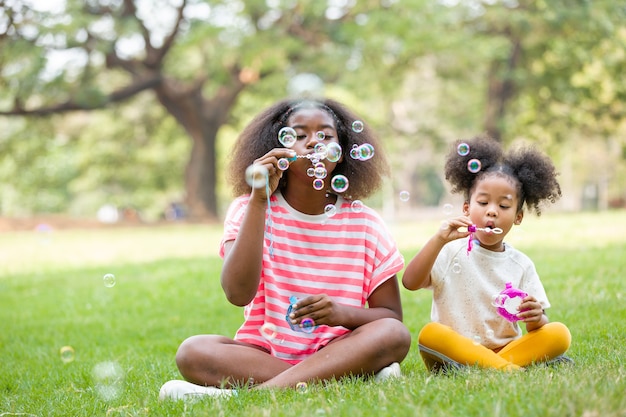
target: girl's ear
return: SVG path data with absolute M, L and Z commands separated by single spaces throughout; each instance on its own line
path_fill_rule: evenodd
M 463 204 L 463 213 L 465 216 L 469 216 L 469 202 L 467 201 L 466 200 Z
M 520 225 L 523 219 L 524 213 L 523 209 L 522 211 L 521 209 L 517 214 L 514 223 L 516 225 Z

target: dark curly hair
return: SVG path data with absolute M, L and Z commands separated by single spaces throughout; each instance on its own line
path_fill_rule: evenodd
M 227 179 L 232 188 L 234 196 L 238 196 L 250 193 L 251 189 L 245 179 L 245 171 L 254 161 L 274 148 L 282 146 L 278 139 L 278 131 L 285 126 L 289 117 L 300 109 L 311 106 L 321 109 L 329 113 L 335 121 L 339 144 L 343 151 L 344 158 L 335 168 L 331 175 L 344 174 L 348 179 L 350 184 L 347 198 L 356 199 L 365 198 L 377 190 L 382 184 L 384 176 L 389 175 L 389 167 L 386 157 L 378 139 L 371 129 L 364 122 L 364 129 L 360 132 L 355 132 L 352 128 L 353 121 L 363 121 L 340 103 L 330 99 L 285 99 L 269 107 L 256 116 L 244 129 L 240 135 L 234 147 L 228 167 Z M 357 146 L 366 143 L 370 144 L 375 148 L 374 156 L 365 162 L 351 158 L 349 154 L 353 146 Z M 285 176 L 279 185 L 279 189 L 285 186 Z
M 511 150 L 505 153 L 500 143 L 488 137 L 476 137 L 469 140 L 459 140 L 455 142 L 446 159 L 445 170 L 445 178 L 451 184 L 453 193 L 462 193 L 468 202 L 476 184 L 485 177 L 491 175 L 499 175 L 510 179 L 516 188 L 519 198 L 518 211 L 522 210 L 525 204 L 530 211 L 534 210 L 537 216 L 541 215 L 541 204 L 546 201 L 553 203 L 561 196 L 561 188 L 556 178 L 558 174 L 550 158 L 533 147 L 522 147 Z M 480 171 L 473 173 L 468 168 L 468 162 L 473 159 L 480 161 Z M 467 145 L 470 153 L 459 152 L 459 146 Z

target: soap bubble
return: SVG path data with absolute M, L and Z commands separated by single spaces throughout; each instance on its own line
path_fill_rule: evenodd
M 331 186 L 334 191 L 338 193 L 342 193 L 346 191 L 347 190 L 349 186 L 349 182 L 347 177 L 343 175 L 339 174 L 334 176 L 331 181 Z
M 325 138 L 326 137 L 324 132 L 322 131 L 317 131 L 315 134 L 316 139 L 320 140 L 324 140 Z
M 363 211 L 363 204 L 361 200 L 355 200 L 351 202 L 351 210 L 355 213 L 359 213 Z
M 467 166 L 468 170 L 472 173 L 478 173 L 481 169 L 481 164 L 480 160 L 476 159 L 471 159 L 470 161 L 469 159 Z
M 261 165 L 253 164 L 247 168 L 245 173 L 246 181 L 251 187 L 256 189 L 264 187 L 266 183 L 266 179 L 268 176 L 268 169 Z
M 288 169 L 289 165 L 289 160 L 286 158 L 280 158 L 277 163 L 278 168 L 282 171 L 284 171 Z
M 301 328 L 303 332 L 308 333 L 312 333 L 315 329 L 315 323 L 313 319 L 309 318 L 306 318 L 301 321 Z
M 323 189 L 324 187 L 324 182 L 322 179 L 318 178 L 316 178 L 313 182 L 313 188 L 318 191 Z
M 261 326 L 260 331 L 261 335 L 266 339 L 269 340 L 273 340 L 277 335 L 278 334 L 276 325 L 272 323 L 268 323 L 266 322 Z
M 352 124 L 352 130 L 356 133 L 361 133 L 364 129 L 364 124 L 363 122 L 359 120 L 355 120 Z
M 457 151 L 458 155 L 462 156 L 466 156 L 469 154 L 470 150 L 470 146 L 466 143 L 460 143 L 457 147 Z
M 318 166 L 314 168 L 314 176 L 317 178 L 323 179 L 326 178 L 327 174 L 327 171 L 324 165 L 322 163 L 321 166 Z
M 73 361 L 75 357 L 75 353 L 74 349 L 70 346 L 62 346 L 59 351 L 61 359 L 63 363 L 69 363 Z
M 325 206 L 324 211 L 327 217 L 331 217 L 335 215 L 337 211 L 336 206 L 333 204 L 329 204 Z
M 410 193 L 408 191 L 404 190 L 399 193 L 399 197 L 402 202 L 405 202 L 409 201 L 410 197 Z
M 494 331 L 491 329 L 487 329 L 486 332 L 486 337 L 489 338 L 493 338 L 494 336 Z
M 303 393 L 307 392 L 308 388 L 308 386 L 306 382 L 298 382 L 295 387 L 298 392 Z
M 110 288 L 116 285 L 116 279 L 114 274 L 108 273 L 103 276 L 103 282 L 105 287 Z
M 354 144 L 349 153 L 350 157 L 353 159 L 358 160 L 359 158 L 359 149 L 358 145 Z
M 474 335 L 472 338 L 473 344 L 476 345 L 480 345 L 481 343 L 481 337 L 478 335 Z
M 452 272 L 458 274 L 460 273 L 462 269 L 460 264 L 458 263 L 458 259 L 454 258 L 452 267 L 451 268 Z
M 289 127 L 284 127 L 280 129 L 278 135 L 278 139 L 281 144 L 287 148 L 291 148 L 295 143 L 297 139 L 297 133 L 293 128 Z
M 337 143 L 336 142 L 332 142 L 327 145 L 327 155 L 326 157 L 329 162 L 337 162 L 341 159 L 342 155 L 342 150 L 341 146 Z
M 443 205 L 443 212 L 445 215 L 449 215 L 452 214 L 453 210 L 453 205 L 449 203 L 447 203 Z
M 123 374 L 121 367 L 115 362 L 108 361 L 96 364 L 93 369 L 93 377 L 96 391 L 103 400 L 108 401 L 113 400 L 120 395 L 122 390 Z
M 370 144 L 369 143 L 365 143 L 365 144 L 359 146 L 359 159 L 363 161 L 365 161 L 371 159 L 374 155 L 375 151 L 374 147 Z
M 306 172 L 308 177 L 314 177 L 315 175 L 315 168 L 311 167 L 309 167 Z

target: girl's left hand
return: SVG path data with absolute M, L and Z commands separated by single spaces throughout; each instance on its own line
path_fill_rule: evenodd
M 524 322 L 529 323 L 537 323 L 541 321 L 544 315 L 544 311 L 542 305 L 537 301 L 535 297 L 528 295 L 522 301 L 518 308 L 520 312 L 516 315 Z
M 301 323 L 303 319 L 309 318 L 313 320 L 316 325 L 321 325 L 336 326 L 341 325 L 339 317 L 341 308 L 340 305 L 334 302 L 331 297 L 326 294 L 318 294 L 298 300 L 290 315 L 291 323 L 297 325 Z

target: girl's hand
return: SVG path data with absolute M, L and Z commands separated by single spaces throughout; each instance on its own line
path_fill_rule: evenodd
M 340 314 L 341 306 L 333 301 L 327 294 L 318 294 L 298 300 L 291 312 L 290 317 L 292 324 L 299 325 L 304 319 L 309 318 L 313 320 L 316 325 L 321 325 L 336 326 L 341 325 Z
M 541 322 L 544 317 L 544 313 L 543 308 L 541 305 L 533 296 L 529 295 L 524 298 L 518 308 L 519 312 L 517 315 L 523 322 L 528 323 L 537 323 Z
M 437 235 L 443 242 L 449 242 L 458 239 L 466 237 L 470 234 L 466 229 L 473 224 L 470 218 L 465 216 L 454 217 L 443 222 L 441 228 L 438 230 Z M 462 231 L 458 230 L 463 227 Z
M 270 195 L 275 191 L 284 172 L 278 168 L 278 160 L 282 158 L 292 158 L 296 156 L 295 151 L 287 148 L 274 148 L 263 156 L 254 161 L 254 165 L 262 166 L 266 169 L 268 173 L 269 189 Z M 266 193 L 266 186 L 257 188 L 253 188 L 251 194 L 255 198 L 265 200 L 269 199 Z

